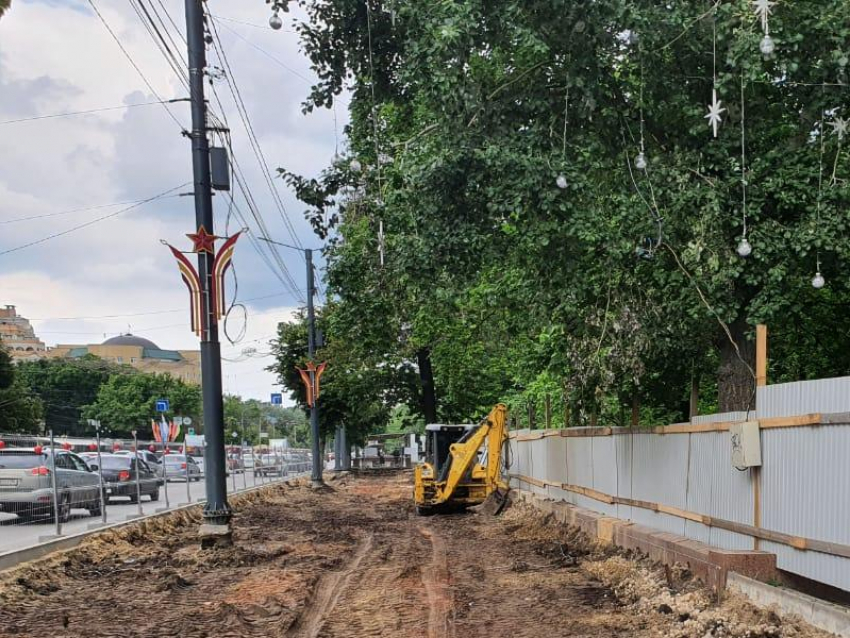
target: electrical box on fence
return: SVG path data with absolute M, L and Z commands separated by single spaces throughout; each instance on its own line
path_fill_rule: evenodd
M 738 469 L 762 466 L 760 438 L 760 428 L 758 420 L 731 424 L 730 430 L 732 450 L 732 466 Z

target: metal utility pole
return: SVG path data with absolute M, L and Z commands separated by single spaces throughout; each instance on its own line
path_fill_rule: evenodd
M 310 413 L 312 446 L 312 484 L 313 488 L 323 486 L 322 468 L 322 453 L 320 447 L 319 416 L 318 397 L 314 395 Z M 305 254 L 307 277 L 307 303 L 308 325 L 308 352 L 311 362 L 315 357 L 315 314 L 314 309 L 315 279 L 313 267 L 312 249 L 305 249 Z M 315 377 L 315 372 L 311 372 L 311 377 Z M 311 378 L 314 388 L 316 382 Z
M 203 513 L 204 521 L 200 531 L 203 546 L 214 544 L 218 541 L 229 542 L 231 533 L 230 524 L 232 513 L 227 501 L 227 497 L 220 345 L 212 291 L 213 255 L 205 251 L 198 251 L 198 270 L 201 286 L 203 329 L 201 341 L 201 363 L 205 445 L 205 469 L 206 501 Z M 209 145 L 207 135 L 207 113 L 204 91 L 206 61 L 203 0 L 185 0 L 192 125 L 192 146 L 196 224 L 198 229 L 203 228 L 210 234 L 214 234 Z

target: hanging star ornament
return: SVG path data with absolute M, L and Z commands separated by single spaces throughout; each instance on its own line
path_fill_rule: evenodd
M 204 252 L 211 254 L 214 254 L 214 241 L 219 238 L 212 234 L 208 233 L 203 225 L 201 225 L 196 233 L 186 235 L 193 243 L 193 252 L 197 253 Z
M 761 21 L 763 30 L 767 33 L 768 27 L 768 21 L 769 17 L 772 13 L 772 9 L 777 3 L 770 0 L 753 0 L 752 2 L 755 14 Z
M 843 141 L 844 138 L 848 131 L 848 126 L 850 126 L 850 120 L 840 117 L 835 117 L 833 121 L 829 123 L 833 129 L 833 133 L 838 136 L 839 141 Z
M 716 88 L 712 90 L 712 103 L 708 106 L 709 110 L 705 118 L 709 120 L 709 126 L 711 126 L 713 130 L 713 134 L 715 138 L 718 136 L 718 129 L 722 121 L 721 114 L 727 110 L 721 107 L 722 101 L 718 100 Z

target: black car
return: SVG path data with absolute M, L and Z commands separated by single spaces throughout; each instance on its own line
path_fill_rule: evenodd
M 129 497 L 131 503 L 137 503 L 139 494 L 149 497 L 151 501 L 157 501 L 159 497 L 159 490 L 162 480 L 147 463 L 133 456 L 109 454 L 101 455 L 103 480 L 106 488 L 108 499 L 119 497 Z M 137 486 L 137 471 L 138 475 L 138 489 Z

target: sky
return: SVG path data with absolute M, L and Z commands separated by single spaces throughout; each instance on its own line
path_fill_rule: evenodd
M 13 0 L 12 8 L 0 21 L 0 218 L 0 305 L 13 305 L 32 322 L 38 336 L 49 345 L 99 343 L 110 336 L 130 332 L 152 340 L 163 349 L 198 349 L 198 339 L 189 329 L 188 294 L 163 240 L 187 251 L 192 246 L 184 234 L 195 231 L 191 192 L 191 153 L 189 142 L 161 103 L 128 108 L 124 105 L 158 101 L 86 0 Z M 217 114 L 229 124 L 235 156 L 272 240 L 315 248 L 321 245 L 302 215 L 304 207 L 275 175 L 279 166 L 313 177 L 331 162 L 348 116 L 344 105 L 303 115 L 300 108 L 314 78 L 291 25 L 298 13 L 285 15 L 282 31 L 268 29 L 270 10 L 264 0 L 212 0 L 206 3 L 213 14 L 221 44 L 273 183 L 267 183 L 226 79 L 212 79 L 224 113 L 206 89 Z M 271 363 L 268 341 L 303 301 L 307 284 L 302 252 L 279 247 L 279 254 L 298 289 L 297 292 L 243 235 L 233 258 L 238 285 L 237 298 L 248 309 L 244 338 L 233 346 L 222 333 L 223 385 L 227 393 L 269 401 L 269 393 L 281 391 L 274 376 L 263 369 Z M 92 0 L 155 92 L 164 100 L 185 98 L 188 92 L 126 0 Z M 226 192 L 214 196 L 216 233 L 232 233 L 242 227 Z M 185 21 L 183 0 L 158 0 L 147 5 L 166 9 L 182 32 Z M 243 314 L 236 307 L 228 321 L 228 334 L 235 340 L 243 330 Z M 242 195 L 234 187 L 236 209 L 243 211 L 256 238 L 259 230 Z M 188 129 L 190 122 L 188 104 L 180 102 L 168 106 L 175 118 Z M 108 107 L 123 107 L 84 115 L 9 122 L 14 120 Z M 164 13 L 180 62 L 186 59 L 185 45 Z M 212 67 L 225 67 L 212 49 L 207 58 Z M 132 204 L 168 192 L 167 196 L 127 210 Z M 228 299 L 234 294 L 234 280 L 228 277 Z M 276 188 L 282 206 L 278 206 L 271 189 Z

